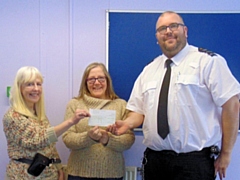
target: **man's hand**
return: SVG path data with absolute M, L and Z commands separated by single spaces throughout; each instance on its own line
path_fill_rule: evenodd
M 115 135 L 121 135 L 127 132 L 128 130 L 133 129 L 140 126 L 143 122 L 144 118 L 144 115 L 134 112 L 130 112 L 125 120 L 117 120 L 115 123 L 115 124 L 108 126 L 107 131 L 108 131 Z
M 239 121 L 239 99 L 237 95 L 235 95 L 222 105 L 222 118 L 221 116 L 222 122 L 222 140 L 221 151 L 219 156 L 216 160 L 214 164 L 215 168 L 215 172 L 217 174 L 218 172 L 219 176 L 220 180 L 221 180 L 226 177 L 226 170 L 230 162 L 231 158 L 231 154 L 234 144 L 236 141 L 238 133 Z
M 127 122 L 125 121 L 118 120 L 115 122 L 116 123 L 110 126 L 108 126 L 107 130 L 113 134 L 118 135 L 118 136 L 123 134 L 127 132 L 127 130 L 131 129 L 130 128 Z
M 218 173 L 220 180 L 221 180 L 226 177 L 226 171 L 228 166 L 230 162 L 231 156 L 231 154 L 227 153 L 220 153 L 220 154 L 217 158 L 214 163 L 215 171 L 215 175 L 217 175 Z

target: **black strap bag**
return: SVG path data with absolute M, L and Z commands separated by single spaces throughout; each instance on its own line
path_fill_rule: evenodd
M 34 158 L 27 171 L 28 173 L 34 176 L 39 176 L 43 170 L 44 170 L 47 165 L 48 167 L 51 162 L 51 160 L 47 157 L 39 153 L 35 153 L 37 154 L 34 157 Z

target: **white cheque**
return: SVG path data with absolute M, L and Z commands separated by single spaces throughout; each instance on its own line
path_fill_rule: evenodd
M 106 126 L 111 125 L 115 123 L 116 115 L 116 111 L 114 110 L 104 110 L 94 109 L 90 109 L 89 112 L 91 116 L 90 116 L 88 125 L 91 126 Z

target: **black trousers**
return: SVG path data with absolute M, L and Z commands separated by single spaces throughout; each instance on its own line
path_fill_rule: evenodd
M 147 148 L 144 153 L 143 164 L 144 172 L 143 174 L 144 180 L 215 180 L 214 158 L 210 156 L 210 148 L 205 148 L 201 151 L 196 151 L 188 153 L 180 153 L 178 154 L 173 151 L 163 150 L 165 151 L 155 151 Z

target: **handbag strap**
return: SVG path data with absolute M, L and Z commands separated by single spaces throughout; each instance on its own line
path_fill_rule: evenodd
M 32 162 L 32 160 L 24 158 L 20 158 L 18 159 L 13 159 L 16 161 L 23 162 L 21 163 L 31 164 Z

